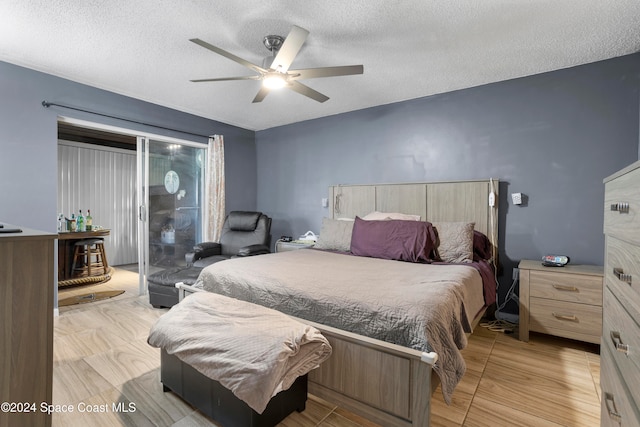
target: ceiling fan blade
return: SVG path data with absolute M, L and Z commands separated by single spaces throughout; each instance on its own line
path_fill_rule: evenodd
M 309 87 L 297 81 L 291 81 L 287 87 L 292 90 L 317 101 L 322 103 L 328 100 L 330 98 L 325 95 L 312 89 Z
M 231 53 L 210 44 L 202 40 L 195 38 L 194 39 L 190 39 L 190 41 L 203 47 L 242 65 L 259 73 L 266 73 L 267 70 L 259 66 L 241 58 Z
M 363 65 L 352 65 L 348 66 L 325 67 L 305 69 L 289 70 L 290 78 L 293 79 L 307 79 L 339 76 L 363 74 Z
M 290 31 L 272 63 L 271 68 L 280 72 L 287 72 L 293 61 L 297 55 L 305 41 L 309 33 L 309 31 L 297 26 L 293 26 L 292 30 Z
M 237 77 L 217 78 L 199 79 L 189 80 L 192 82 L 207 82 L 224 81 L 245 80 L 260 80 L 261 76 L 240 76 L 242 77 Z
M 269 89 L 265 87 L 261 87 L 261 88 L 253 100 L 252 103 L 256 103 L 260 102 L 268 95 L 269 91 Z

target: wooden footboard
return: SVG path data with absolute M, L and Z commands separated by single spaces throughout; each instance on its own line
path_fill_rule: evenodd
M 433 393 L 440 383 L 432 368 L 437 359 L 436 353 L 423 353 L 419 351 L 362 336 L 300 319 L 302 321 L 317 327 L 330 342 L 333 349 L 332 356 L 318 368 L 309 373 L 309 392 L 386 427 L 430 426 L 430 401 Z M 475 329 L 484 314 L 484 310 L 471 322 Z
M 332 356 L 319 367 L 309 373 L 309 392 L 377 423 L 386 426 L 429 426 L 430 396 L 439 383 L 438 376 L 432 376 L 432 366 L 437 359 L 434 353 L 425 353 L 306 321 L 319 329 L 330 342 L 333 349 Z
M 431 396 L 439 384 L 439 377 L 433 373 L 432 365 L 438 360 L 436 353 L 426 353 L 319 324 L 302 319 L 297 319 L 319 329 L 332 345 L 333 351 L 330 358 L 308 374 L 308 389 L 310 393 L 386 427 L 430 426 L 430 402 Z M 184 285 L 176 285 L 180 290 L 180 300 L 187 294 L 204 290 Z M 472 326 L 476 327 L 485 311 L 475 318 Z

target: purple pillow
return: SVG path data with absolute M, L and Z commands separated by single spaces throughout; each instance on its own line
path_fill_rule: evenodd
M 399 220 L 366 220 L 356 217 L 353 228 L 350 250 L 355 255 L 372 257 L 385 259 L 427 263 L 432 261 L 437 238 L 436 233 L 430 222 Z
M 474 261 L 485 260 L 492 258 L 493 254 L 492 245 L 488 237 L 482 233 L 474 229 L 473 244 L 473 257 Z

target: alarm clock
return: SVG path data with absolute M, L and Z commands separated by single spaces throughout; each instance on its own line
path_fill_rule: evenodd
M 180 183 L 178 174 L 174 170 L 169 170 L 166 174 L 164 179 L 164 183 L 166 191 L 171 194 L 175 194 L 178 191 Z
M 570 259 L 568 256 L 562 255 L 546 255 L 542 257 L 542 265 L 552 267 L 562 267 L 569 263 Z

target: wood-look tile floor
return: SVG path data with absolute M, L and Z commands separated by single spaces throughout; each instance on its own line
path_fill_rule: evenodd
M 60 316 L 55 319 L 53 403 L 59 405 L 73 405 L 74 413 L 54 413 L 53 427 L 83 426 L 217 426 L 212 422 L 171 393 L 162 392 L 159 370 L 159 351 L 145 343 L 149 328 L 166 310 L 153 309 L 148 303 L 148 296 L 138 297 L 138 274 L 117 268 L 112 280 L 104 284 L 60 290 L 60 298 L 93 290 L 124 289 L 125 293 L 109 300 L 60 308 Z M 494 427 L 499 426 L 598 426 L 600 413 L 599 388 L 599 347 L 533 333 L 529 343 L 517 341 L 516 336 L 493 332 L 479 326 L 469 338 L 469 345 L 463 352 L 467 365 L 467 372 L 455 391 L 451 406 L 446 406 L 438 389 L 432 399 L 432 426 Z M 321 426 L 326 427 L 371 427 L 377 425 L 314 396 L 310 396 L 305 411 L 291 415 L 280 424 L 285 427 Z M 112 412 L 113 403 L 130 411 Z

